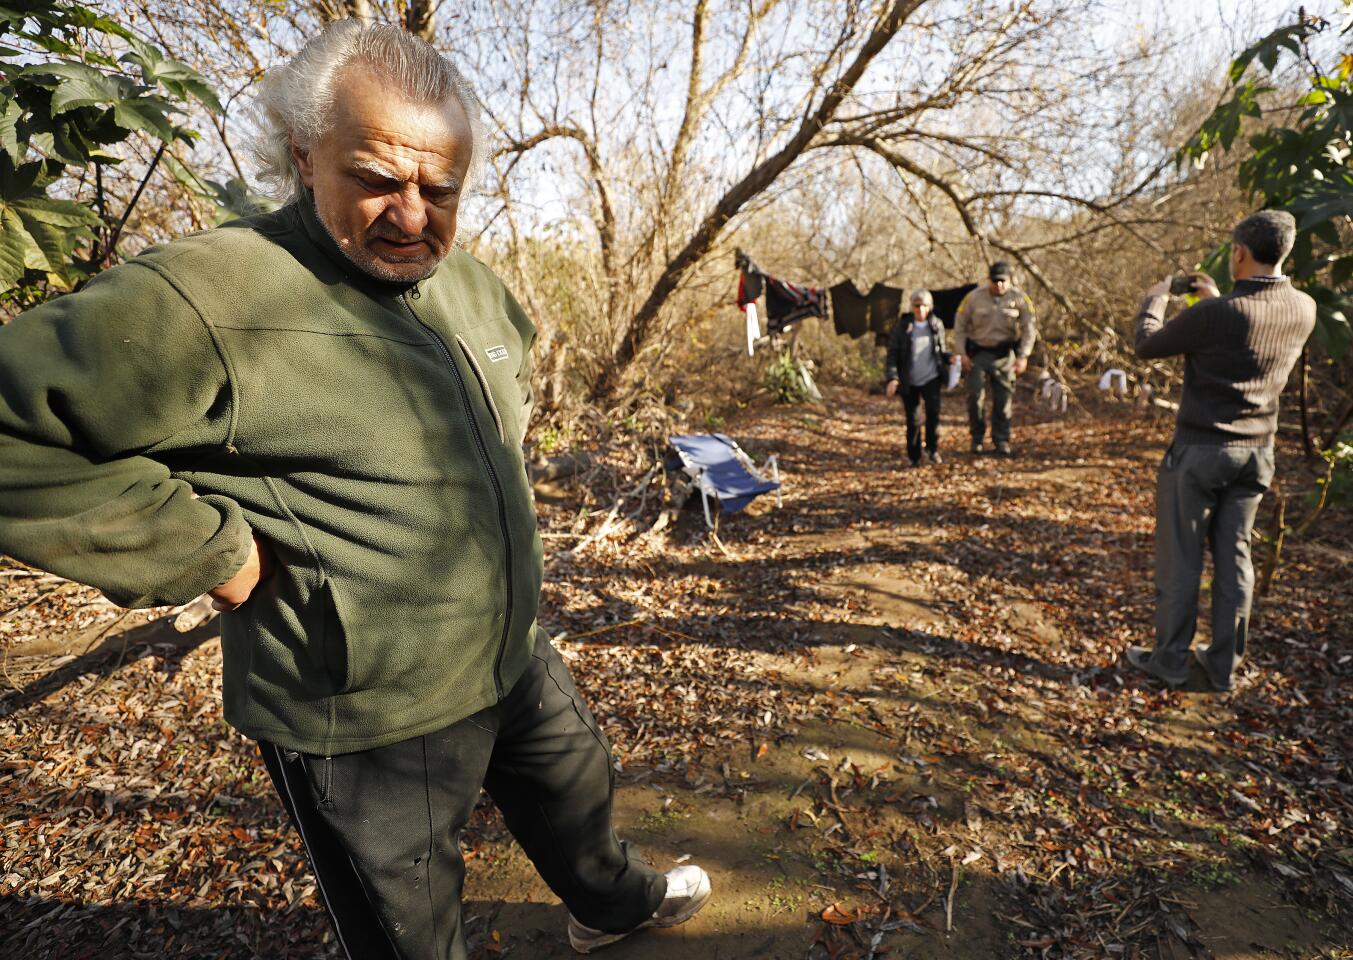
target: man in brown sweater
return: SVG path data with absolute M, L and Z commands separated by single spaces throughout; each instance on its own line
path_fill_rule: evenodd
M 1167 323 L 1163 319 L 1171 285 L 1168 279 L 1148 289 L 1136 322 L 1135 352 L 1144 360 L 1184 355 L 1184 382 L 1175 435 L 1159 470 L 1156 505 L 1156 638 L 1154 650 L 1132 645 L 1127 651 L 1128 662 L 1176 687 L 1188 680 L 1190 648 L 1195 632 L 1204 543 L 1210 543 L 1214 562 L 1211 645 L 1193 651 L 1214 690 L 1232 690 L 1235 670 L 1245 654 L 1253 584 L 1249 539 L 1258 506 L 1273 477 L 1279 396 L 1316 320 L 1316 306 L 1311 297 L 1293 288 L 1278 268 L 1293 246 L 1296 222 L 1288 212 L 1263 211 L 1244 218 L 1233 231 L 1230 269 L 1236 285 L 1223 297 L 1209 277 L 1198 275 L 1193 292 L 1202 299 Z

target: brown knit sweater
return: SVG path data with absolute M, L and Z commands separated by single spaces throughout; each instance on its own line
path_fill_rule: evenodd
M 1279 395 L 1316 321 L 1316 304 L 1310 296 L 1293 288 L 1287 278 L 1252 278 L 1236 282 L 1231 294 L 1202 301 L 1180 312 L 1168 325 L 1163 319 L 1168 297 L 1146 297 L 1136 320 L 1135 350 L 1139 358 L 1154 359 L 1183 354 L 1185 358 L 1184 382 L 1174 441 L 1181 444 L 1244 446 L 1267 446 L 1276 434 Z

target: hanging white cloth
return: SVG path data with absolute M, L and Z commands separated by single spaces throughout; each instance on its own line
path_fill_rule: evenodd
M 1112 392 L 1122 395 L 1127 393 L 1128 386 L 1126 372 L 1117 368 L 1111 368 L 1103 374 L 1098 384 L 1099 391 Z
M 954 354 L 951 358 L 949 366 L 947 370 L 946 387 L 947 390 L 952 390 L 958 386 L 961 378 L 961 359 L 958 354 Z
M 1066 412 L 1068 407 L 1068 396 L 1066 387 L 1046 373 L 1040 377 L 1040 399 L 1054 412 Z
M 750 357 L 754 355 L 755 343 L 760 334 L 756 303 L 752 302 L 745 304 L 744 310 L 746 318 L 746 343 L 747 355 Z

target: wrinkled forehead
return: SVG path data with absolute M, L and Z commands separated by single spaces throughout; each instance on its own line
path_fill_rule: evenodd
M 473 132 L 463 107 L 455 98 L 433 103 L 418 102 L 390 89 L 389 82 L 374 70 L 350 67 L 338 84 L 329 130 L 316 147 L 331 160 L 349 166 L 366 168 L 385 177 L 434 185 L 458 185 L 463 180 L 472 158 Z

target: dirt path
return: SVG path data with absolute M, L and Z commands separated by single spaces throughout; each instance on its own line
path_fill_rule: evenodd
M 1116 669 L 1123 646 L 1148 638 L 1152 474 L 1169 427 L 1119 407 L 1048 423 L 1022 408 L 1015 461 L 968 456 L 953 397 L 946 402 L 944 466 L 903 471 L 897 409 L 881 399 L 843 391 L 821 407 L 755 410 L 728 427 L 756 457 L 778 453 L 787 488 L 782 510 L 764 498 L 709 537 L 694 515 L 655 537 L 630 524 L 569 553 L 599 526 L 608 502 L 580 514 L 581 490 L 560 489 L 540 504 L 550 557 L 542 622 L 579 639 L 560 643 L 617 752 L 617 829 L 659 868 L 695 861 L 710 870 L 716 897 L 692 923 L 608 948 L 605 956 L 624 958 L 1110 957 L 1353 958 L 1353 815 L 1349 713 L 1348 543 L 1297 549 L 1258 630 L 1248 689 L 1229 697 L 1163 692 Z M 335 957 L 307 874 L 246 745 L 219 721 L 219 647 L 208 633 L 186 641 L 138 625 L 125 651 L 113 630 L 91 651 L 56 666 L 12 643 L 6 669 L 26 690 L 0 701 L 7 823 L 0 874 L 0 955 Z M 465 839 L 472 956 L 571 957 L 562 935 L 566 915 L 485 805 Z

